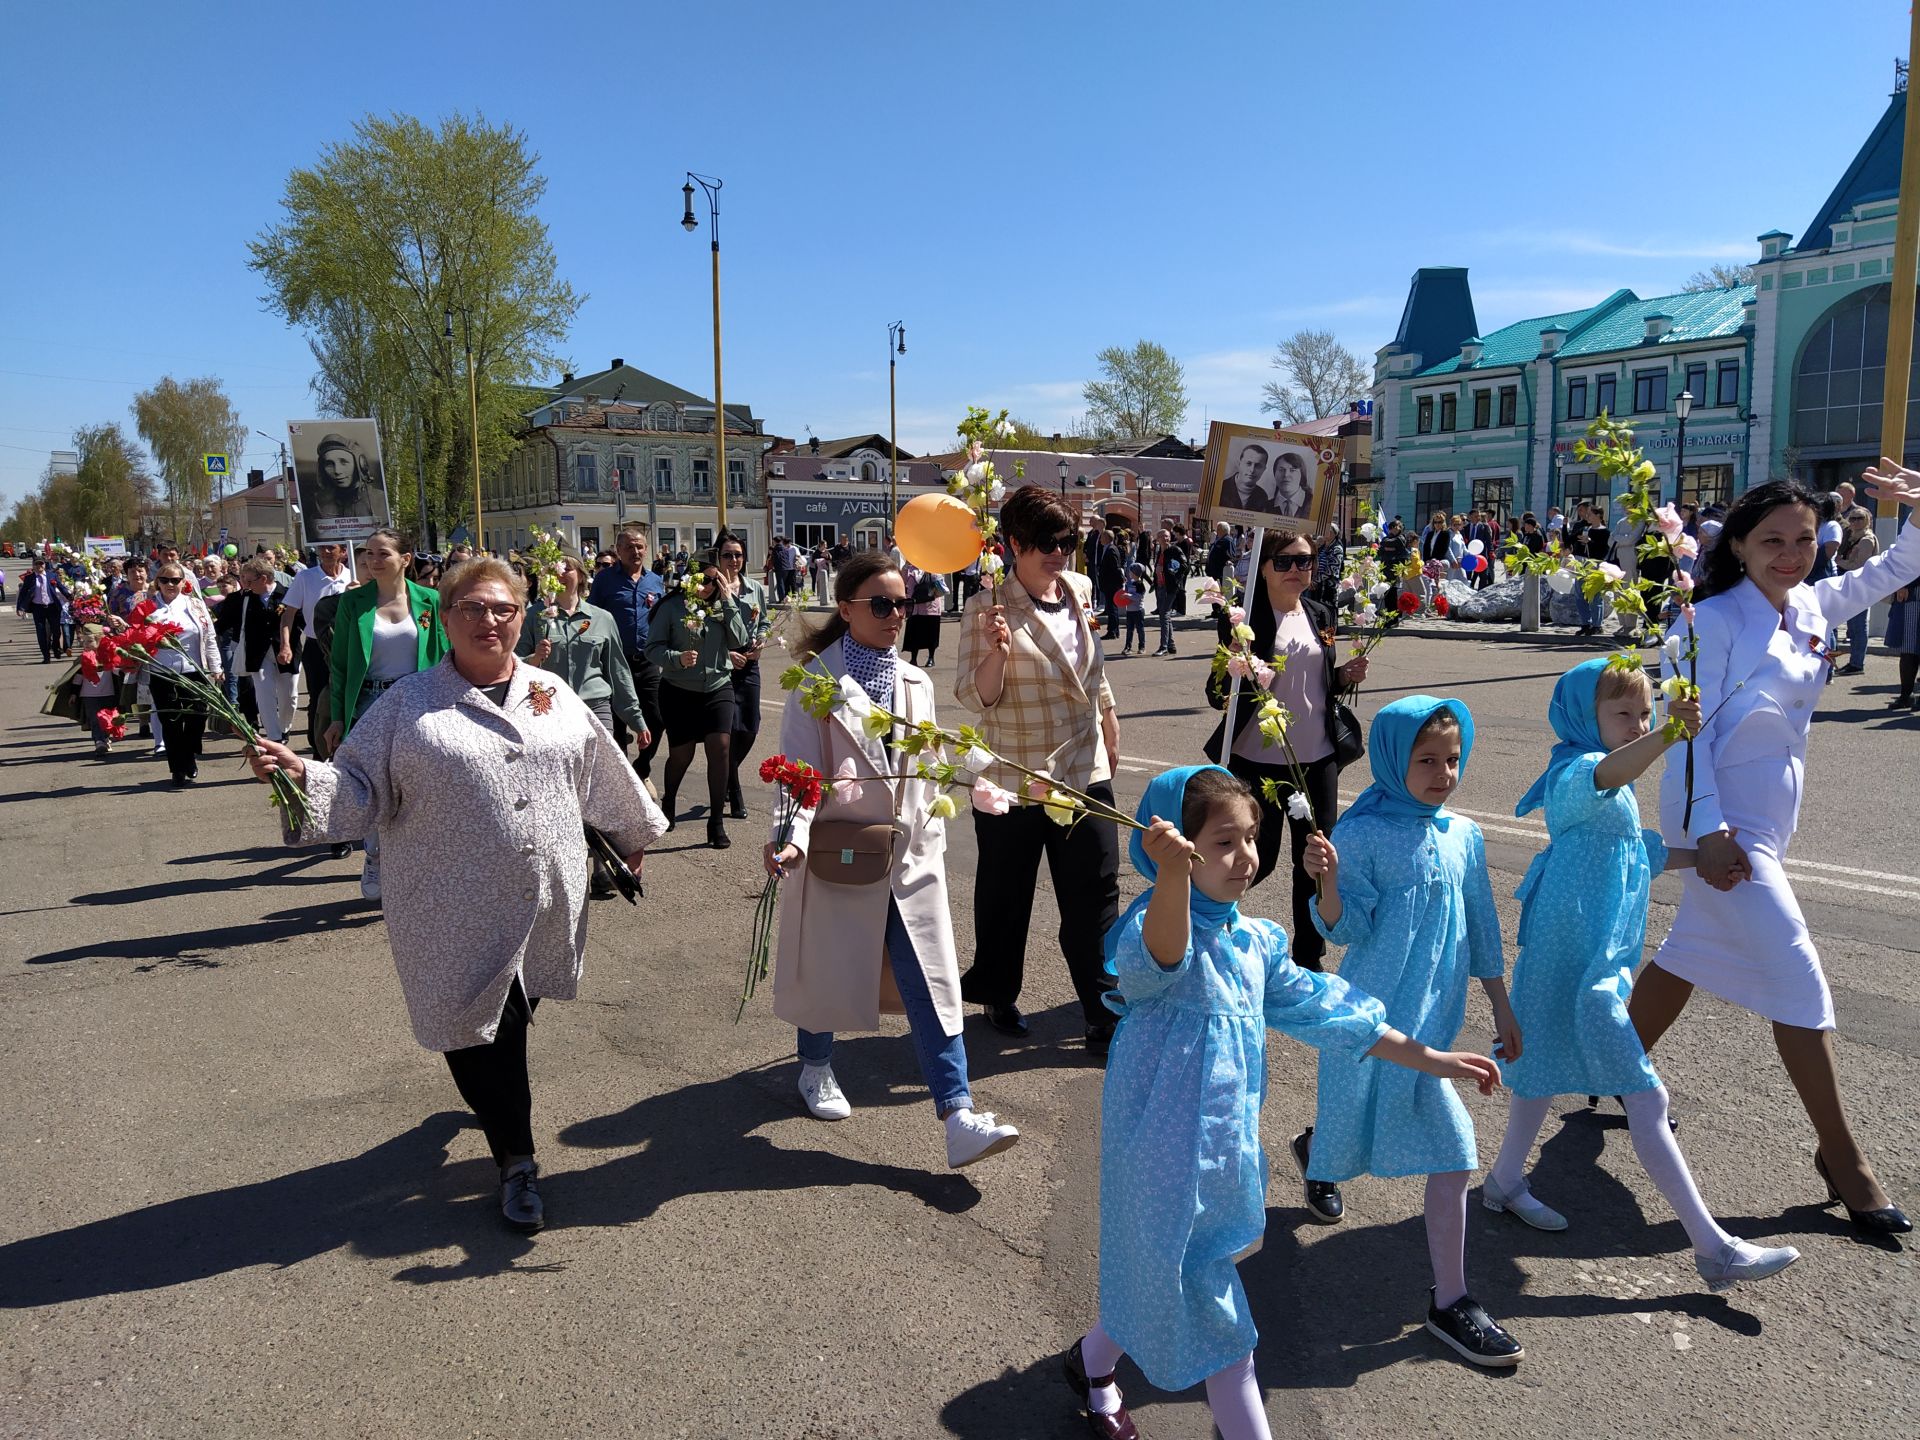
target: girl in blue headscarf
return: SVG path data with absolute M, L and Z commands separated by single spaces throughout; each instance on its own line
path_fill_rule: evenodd
M 1509 1059 L 1504 1074 L 1513 1094 L 1506 1136 L 1482 1189 L 1485 1208 L 1509 1212 L 1540 1230 L 1565 1230 L 1568 1221 L 1532 1195 L 1524 1168 L 1555 1095 L 1616 1094 L 1626 1111 L 1632 1143 L 1650 1177 L 1669 1201 L 1694 1245 L 1699 1272 L 1715 1291 L 1775 1273 L 1799 1257 L 1793 1248 L 1763 1249 L 1737 1240 L 1713 1221 L 1667 1123 L 1668 1097 L 1629 1019 L 1627 1005 L 1634 970 L 1643 956 L 1650 880 L 1656 868 L 1693 868 L 1693 851 L 1668 851 L 1657 832 L 1643 830 L 1632 782 L 1661 758 L 1673 740 L 1652 730 L 1653 686 L 1643 669 L 1614 669 L 1604 658 L 1590 660 L 1563 675 L 1555 687 L 1549 718 L 1558 740 L 1546 769 L 1515 808 L 1519 817 L 1544 808 L 1550 843 L 1532 862 L 1518 892 L 1522 905 L 1512 1004 L 1527 1040 L 1524 1054 Z M 1701 708 L 1696 700 L 1673 700 L 1668 711 L 1692 732 L 1701 728 Z
M 1205 1380 L 1215 1423 L 1226 1440 L 1264 1440 L 1269 1434 L 1251 1359 L 1257 1335 L 1233 1260 L 1263 1235 L 1267 1167 L 1257 1128 L 1266 1085 L 1265 1030 L 1268 1026 L 1358 1063 L 1369 1055 L 1436 1074 L 1474 1080 L 1489 1094 L 1498 1070 L 1486 1057 L 1436 1052 L 1387 1026 L 1379 1003 L 1337 978 L 1302 970 L 1289 959 L 1285 931 L 1274 921 L 1242 917 L 1236 905 L 1256 874 L 1260 808 L 1247 784 L 1216 765 L 1169 770 L 1147 786 L 1129 848 L 1133 865 L 1154 884 L 1107 934 L 1107 968 L 1118 984 L 1105 1002 L 1120 1015 L 1105 1076 L 1101 1157 L 1100 1322 L 1065 1355 L 1066 1376 L 1085 1401 L 1096 1434 L 1122 1438 L 1135 1433 L 1113 1382 L 1116 1362 L 1127 1352 L 1154 1385 L 1175 1392 Z
M 1321 883 L 1313 921 L 1330 942 L 1347 948 L 1339 972 L 1352 984 L 1382 998 L 1388 1019 L 1428 1046 L 1451 1046 L 1463 1021 L 1469 977 L 1480 979 L 1491 1005 L 1503 1064 L 1521 1053 L 1520 1033 L 1505 990 L 1503 951 L 1481 832 L 1471 820 L 1445 809 L 1471 754 L 1474 730 L 1471 712 L 1458 700 L 1411 695 L 1383 707 L 1372 724 L 1368 745 L 1373 779 L 1328 836 L 1311 837 L 1303 864 Z M 1454 1088 L 1439 1077 L 1358 1065 L 1330 1053 L 1320 1059 L 1316 1124 L 1292 1144 L 1308 1188 L 1309 1208 L 1336 1221 L 1343 1212 L 1332 1184 L 1363 1173 L 1386 1177 L 1424 1175 L 1426 1231 L 1435 1284 L 1426 1329 L 1474 1364 L 1510 1367 L 1525 1351 L 1466 1291 L 1464 1254 L 1467 1189 L 1478 1160 L 1472 1124 Z

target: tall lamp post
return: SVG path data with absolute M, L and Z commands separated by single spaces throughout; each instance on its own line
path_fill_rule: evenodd
M 1689 391 L 1684 390 L 1675 400 L 1675 410 L 1678 421 L 1677 446 L 1677 456 L 1675 464 L 1673 502 L 1677 507 L 1682 497 L 1686 456 L 1686 426 L 1695 399 Z
M 256 429 L 255 434 L 276 442 L 278 446 L 282 476 L 284 531 L 287 546 L 290 552 L 295 546 L 295 533 L 292 519 L 295 507 L 295 492 L 294 479 L 288 460 L 285 437 L 272 435 Z
M 720 245 L 718 229 L 718 195 L 724 181 L 689 171 L 683 189 L 684 209 L 681 225 L 690 233 L 699 229 L 693 206 L 695 183 L 704 191 L 709 206 L 711 230 L 711 265 L 715 427 L 717 504 L 718 530 L 723 533 L 727 528 L 727 492 L 728 486 L 722 377 L 721 315 L 720 302 Z
M 484 554 L 485 549 L 477 401 L 477 383 L 471 339 L 470 310 L 461 307 L 462 341 L 469 383 L 471 455 L 473 474 L 475 513 L 474 547 L 476 555 Z M 451 342 L 453 335 L 453 310 L 449 308 L 444 311 L 443 338 Z
M 897 475 L 899 463 L 897 441 L 897 414 L 895 376 L 897 356 L 905 353 L 903 321 L 895 321 L 888 328 L 889 368 L 889 416 L 890 422 L 889 515 L 897 517 L 899 506 L 897 490 Z M 894 525 L 890 519 L 889 529 Z

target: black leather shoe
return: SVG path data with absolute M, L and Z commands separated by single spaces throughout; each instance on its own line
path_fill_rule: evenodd
M 1123 1403 L 1117 1411 L 1105 1415 L 1085 1410 L 1090 1433 L 1102 1440 L 1140 1440 L 1139 1433 Z M 1063 1358 L 1064 1377 L 1080 1399 L 1083 1409 L 1087 1404 L 1094 1381 L 1087 1376 L 1080 1341 L 1076 1341 Z M 1098 1377 L 1098 1383 L 1103 1387 L 1112 1383 L 1113 1376 Z
M 1828 1188 L 1829 1204 L 1838 1203 L 1842 1205 L 1855 1229 L 1868 1236 L 1885 1236 L 1910 1233 L 1913 1227 L 1910 1218 L 1897 1206 L 1892 1204 L 1869 1211 L 1858 1211 L 1846 1203 L 1833 1183 L 1822 1155 L 1817 1150 L 1813 1161 L 1816 1171 Z
M 707 832 L 709 845 L 715 849 L 723 849 L 730 848 L 730 841 L 723 821 L 717 819 L 708 821 Z
M 1307 1178 L 1313 1127 L 1309 1127 L 1291 1140 L 1289 1149 L 1302 1179 L 1305 1205 L 1315 1222 L 1328 1225 L 1340 1223 L 1344 1217 L 1344 1203 L 1337 1184 Z
M 539 1173 L 537 1162 L 524 1159 L 502 1173 L 501 1207 L 503 1218 L 510 1227 L 523 1233 L 534 1233 L 544 1227 L 544 1207 L 537 1188 Z
M 1016 1005 L 1010 1003 L 1003 1005 L 986 1005 L 985 1012 L 988 1022 L 995 1030 L 1012 1037 L 1026 1037 L 1029 1033 L 1029 1024 Z
M 1090 1055 L 1103 1060 L 1108 1056 L 1116 1027 L 1116 1021 L 1094 1022 L 1088 1026 L 1086 1034 L 1086 1048 Z
M 1491 1368 L 1510 1367 L 1523 1360 L 1525 1353 L 1520 1343 L 1491 1318 L 1480 1304 L 1468 1295 L 1443 1310 L 1431 1304 L 1425 1328 L 1462 1357 L 1477 1365 Z

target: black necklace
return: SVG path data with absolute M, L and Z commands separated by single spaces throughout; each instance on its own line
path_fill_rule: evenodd
M 1059 613 L 1067 608 L 1069 600 L 1067 595 L 1063 588 L 1061 596 L 1058 600 L 1051 601 L 1043 600 L 1039 596 L 1030 594 L 1030 598 L 1035 607 L 1046 613 Z

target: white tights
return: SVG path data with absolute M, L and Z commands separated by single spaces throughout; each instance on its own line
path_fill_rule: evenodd
M 1250 1353 L 1207 1377 L 1205 1387 L 1212 1418 L 1223 1440 L 1272 1440 L 1255 1374 L 1253 1357 Z M 1124 1352 L 1098 1322 L 1081 1341 L 1082 1359 L 1089 1378 L 1111 1376 Z M 1117 1386 L 1110 1384 L 1090 1388 L 1089 1409 L 1096 1413 L 1112 1414 L 1119 1409 L 1121 1401 Z
M 1634 1149 L 1647 1174 L 1675 1212 L 1697 1254 L 1711 1258 L 1735 1239 L 1715 1222 L 1701 1198 L 1668 1123 L 1668 1095 L 1663 1085 L 1621 1096 Z M 1512 1098 L 1508 1127 L 1491 1173 L 1501 1190 L 1511 1194 L 1525 1187 L 1525 1164 L 1552 1105 L 1549 1099 Z
M 1467 1198 L 1472 1173 L 1461 1171 L 1427 1175 L 1425 1191 L 1425 1224 L 1435 1285 L 1434 1304 L 1442 1310 L 1467 1295 L 1464 1271 Z

